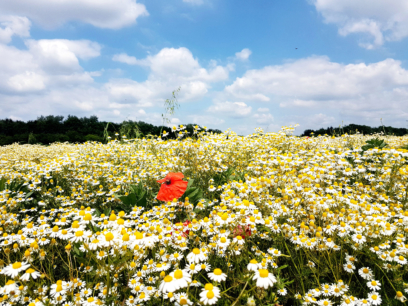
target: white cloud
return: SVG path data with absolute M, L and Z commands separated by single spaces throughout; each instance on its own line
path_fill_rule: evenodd
M 226 116 L 236 118 L 242 117 L 246 117 L 251 113 L 252 107 L 243 102 L 231 102 L 227 101 L 225 102 L 217 102 L 213 105 L 209 107 L 208 111 L 214 113 L 221 113 Z
M 227 67 L 219 66 L 212 62 L 209 69 L 203 68 L 188 49 L 183 47 L 178 49 L 172 48 L 165 48 L 154 55 L 150 55 L 143 59 L 139 60 L 127 60 L 134 64 L 141 65 L 151 69 L 147 81 L 139 82 L 127 79 L 121 79 L 111 80 L 106 86 L 110 95 L 117 100 L 123 101 L 124 100 L 131 101 L 145 107 L 150 107 L 156 104 L 161 103 L 168 97 L 173 90 L 179 87 L 182 88 L 177 98 L 180 102 L 197 100 L 203 97 L 208 91 L 212 83 L 222 81 L 228 78 L 229 70 Z M 125 59 L 133 57 L 127 55 L 121 58 L 123 63 Z
M 256 96 L 264 97 L 263 101 L 273 100 L 278 102 L 302 100 L 322 101 L 346 99 L 353 99 L 362 95 L 389 90 L 402 85 L 408 85 L 408 71 L 401 67 L 401 62 L 393 59 L 388 59 L 376 63 L 368 64 L 361 63 L 357 64 L 342 64 L 330 61 L 328 57 L 310 57 L 281 65 L 269 66 L 259 69 L 247 71 L 243 77 L 237 79 L 230 85 L 225 88 L 226 92 L 239 99 L 252 99 Z
M 229 71 L 227 67 L 220 66 L 215 63 L 208 68 L 203 68 L 187 48 L 174 49 L 166 48 L 137 62 L 150 70 L 146 80 L 138 82 L 130 79 L 120 78 L 115 78 L 115 73 L 109 70 L 103 72 L 112 78 L 105 83 L 95 83 L 93 77 L 101 75 L 101 71 L 83 71 L 82 62 L 100 55 L 101 46 L 94 42 L 83 40 L 78 41 L 62 39 L 39 40 L 29 39 L 26 42 L 26 49 L 19 49 L 11 45 L 0 44 L 0 106 L 3 116 L 17 116 L 26 120 L 40 115 L 55 114 L 75 114 L 79 116 L 96 115 L 105 120 L 112 120 L 116 121 L 125 119 L 142 120 L 155 124 L 162 124 L 161 112 L 164 100 L 171 97 L 171 92 L 181 85 L 181 90 L 178 96 L 179 102 L 195 101 L 203 97 L 210 89 L 212 84 L 227 79 Z M 152 107 L 159 106 L 160 110 Z M 221 122 L 217 118 L 215 122 Z
M 206 126 L 210 128 L 216 128 L 225 122 L 225 120 L 211 115 L 199 115 L 193 114 L 186 116 L 190 119 L 188 121 L 192 123 L 201 125 L 202 126 Z
M 0 43 L 9 43 L 13 35 L 24 37 L 30 37 L 30 32 L 29 32 L 31 24 L 29 20 L 25 17 L 16 16 L 10 15 L 4 15 L 0 17 Z
M 44 81 L 45 81 L 43 76 L 38 74 L 34 72 L 26 71 L 27 72 L 21 74 L 15 75 L 9 78 L 7 82 L 10 87 L 15 90 L 23 92 L 36 91 L 44 89 L 45 87 Z
M 353 33 L 364 33 L 373 39 L 367 41 L 361 41 L 360 46 L 370 49 L 380 46 L 386 41 L 398 41 L 408 36 L 408 2 L 404 0 L 344 0 L 340 1 L 336 0 L 310 0 L 315 7 L 317 11 L 321 13 L 326 23 L 332 23 L 337 25 L 339 29 L 339 33 L 344 36 Z
M 262 113 L 263 112 L 269 112 L 269 108 L 258 108 L 257 111 Z
M 262 124 L 269 123 L 273 121 L 274 120 L 273 116 L 269 113 L 260 113 L 262 114 L 256 113 L 258 114 L 254 114 L 253 118 L 255 119 L 257 123 Z
M 235 53 L 236 59 L 241 60 L 243 61 L 248 60 L 249 57 L 252 53 L 252 51 L 247 48 L 243 49 L 242 51 Z
M 130 65 L 135 65 L 139 63 L 139 61 L 135 58 L 137 57 L 130 56 L 124 53 L 120 53 L 122 54 L 115 54 L 112 59 L 114 61 L 116 61 L 124 63 Z
M 327 127 L 332 125 L 337 122 L 335 118 L 336 117 L 325 115 L 327 114 L 320 113 L 307 117 L 306 120 L 307 126 L 323 127 Z
M 56 1 L 44 0 L 38 0 L 34 1 L 28 0 L 14 0 L 12 1 L 0 1 L 0 11 L 4 14 L 11 14 L 25 16 L 37 23 L 47 28 L 53 28 L 70 21 L 80 21 L 101 28 L 118 29 L 135 23 L 137 18 L 148 15 L 146 8 L 143 4 L 137 3 L 136 0 L 105 0 L 101 1 L 95 0 L 60 0 Z
M 257 101 L 263 101 L 266 106 L 277 104 L 281 106 L 280 111 L 288 113 L 285 118 L 292 118 L 301 112 L 305 115 L 300 117 L 305 123 L 311 111 L 316 109 L 328 111 L 337 114 L 328 116 L 338 118 L 345 116 L 352 119 L 356 122 L 377 120 L 377 118 L 399 118 L 397 124 L 402 125 L 403 118 L 408 112 L 408 71 L 401 66 L 401 62 L 393 59 L 388 59 L 374 63 L 343 64 L 330 61 L 328 57 L 311 57 L 273 66 L 268 66 L 261 69 L 249 70 L 243 76 L 238 78 L 230 85 L 225 87 L 223 99 L 237 99 L 251 103 L 258 96 L 263 98 Z

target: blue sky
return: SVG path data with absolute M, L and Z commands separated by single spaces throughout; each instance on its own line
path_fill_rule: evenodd
M 404 0 L 300 0 L 286 1 L 264 0 L 176 0 L 172 1 L 154 0 L 59 0 L 16 0 L 0 2 L 0 118 L 31 120 L 41 115 L 71 115 L 84 116 L 96 115 L 102 120 L 120 122 L 126 119 L 139 120 L 160 125 L 164 101 L 174 89 L 181 87 L 178 97 L 181 106 L 173 116 L 172 123 L 196 123 L 223 130 L 230 128 L 241 134 L 251 133 L 256 126 L 268 131 L 278 131 L 281 126 L 299 124 L 298 134 L 304 130 L 351 123 L 379 126 L 382 117 L 383 124 L 407 128 L 408 121 L 408 3 Z

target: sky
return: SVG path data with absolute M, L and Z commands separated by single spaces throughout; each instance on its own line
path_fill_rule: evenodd
M 75 115 L 81 117 L 95 115 L 101 120 L 115 122 L 126 120 L 139 120 L 158 125 L 163 123 L 162 114 L 166 113 L 164 101 L 172 97 L 172 92 L 178 88 L 177 100 L 180 106 L 171 117 L 171 124 L 183 124 L 194 123 L 223 131 L 230 128 L 239 134 L 250 134 L 259 126 L 267 132 L 276 132 L 283 126 L 298 124 L 297 135 L 305 130 L 353 123 L 374 126 L 408 127 L 408 0 L 396 0 L 159 0 L 15 0 L 0 2 L 0 117 L 28 121 L 43 115 Z

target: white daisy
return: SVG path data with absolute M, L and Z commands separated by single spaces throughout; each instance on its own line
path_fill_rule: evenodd
M 2 270 L 1 273 L 11 277 L 11 278 L 15 278 L 19 273 L 26 270 L 26 269 L 31 266 L 25 262 L 16 262 L 14 263 L 9 265 Z
M 261 269 L 256 271 L 254 276 L 253 279 L 253 280 L 257 280 L 256 285 L 256 286 L 261 287 L 267 289 L 268 287 L 272 287 L 277 280 L 276 279 L 272 273 L 271 273 L 266 269 Z
M 31 277 L 32 279 L 36 279 L 42 274 L 38 272 L 31 268 L 30 268 L 25 271 L 25 273 L 19 278 L 24 281 L 28 281 L 30 278 Z
M 225 281 L 227 277 L 228 276 L 224 273 L 223 273 L 221 269 L 217 268 L 211 273 L 208 273 L 208 277 L 213 281 L 218 282 Z
M 220 290 L 218 289 L 219 288 L 214 286 L 210 283 L 207 283 L 202 291 L 201 290 L 200 297 L 200 302 L 204 304 L 205 305 L 211 305 L 216 304 L 220 296 Z

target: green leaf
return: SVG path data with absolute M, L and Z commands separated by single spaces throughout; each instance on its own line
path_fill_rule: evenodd
M 187 190 L 191 187 L 194 182 L 194 179 L 191 179 L 188 181 Z

